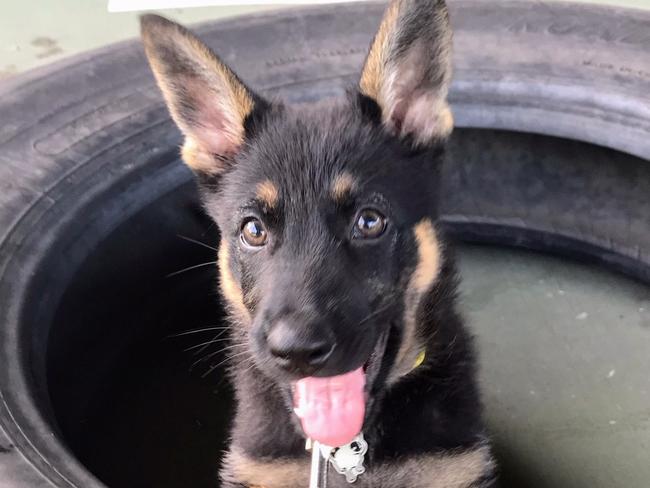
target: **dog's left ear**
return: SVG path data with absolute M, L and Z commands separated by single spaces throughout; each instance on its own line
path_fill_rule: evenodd
M 444 0 L 392 0 L 388 8 L 367 57 L 360 81 L 360 92 L 373 100 L 380 106 L 383 124 L 394 134 L 403 137 L 409 136 L 415 145 L 421 145 L 446 138 L 453 130 L 453 117 L 447 102 L 447 96 L 452 72 L 451 61 L 452 35 L 447 8 Z
M 162 91 L 172 117 L 184 135 L 183 159 L 195 172 L 216 175 L 227 169 L 227 161 L 241 149 L 246 135 L 246 121 L 253 111 L 269 105 L 244 85 L 229 67 L 224 64 L 204 43 L 182 26 L 157 15 L 149 14 L 141 17 L 141 31 L 146 54 L 157 82 Z

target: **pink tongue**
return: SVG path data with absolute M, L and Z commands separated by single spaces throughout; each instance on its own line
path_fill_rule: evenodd
M 304 432 L 310 438 L 328 446 L 337 447 L 351 442 L 357 434 L 361 432 L 365 411 L 365 398 L 364 394 L 365 378 L 364 370 L 360 369 L 338 376 L 322 378 L 311 377 L 300 380 L 295 384 L 294 403 L 294 409 L 301 421 Z

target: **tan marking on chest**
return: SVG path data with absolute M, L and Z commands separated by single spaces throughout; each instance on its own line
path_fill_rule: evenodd
M 309 484 L 309 460 L 306 453 L 304 460 L 285 459 L 261 460 L 251 458 L 237 450 L 233 450 L 227 456 L 224 463 L 224 470 L 223 475 L 224 481 L 229 481 L 235 483 L 242 483 L 251 488 L 306 488 Z
M 458 453 L 430 456 L 420 456 L 402 461 L 383 465 L 372 471 L 370 485 L 376 488 L 395 488 L 399 487 L 420 488 L 469 488 L 478 480 L 493 473 L 496 467 L 495 463 L 487 446 L 482 446 L 471 450 Z
M 482 445 L 471 450 L 413 457 L 369 468 L 367 472 L 360 476 L 354 486 L 361 488 L 470 488 L 472 484 L 495 471 L 496 466 L 488 446 Z M 271 460 L 265 461 L 255 460 L 235 450 L 229 453 L 226 458 L 222 475 L 224 481 L 243 484 L 250 488 L 307 488 L 309 481 L 309 462 L 307 458 L 303 460 Z M 348 486 L 345 477 L 331 470 L 328 484 L 336 488 Z

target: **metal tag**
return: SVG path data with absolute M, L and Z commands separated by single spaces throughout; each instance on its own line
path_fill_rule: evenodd
M 358 476 L 365 472 L 364 461 L 364 457 L 368 450 L 368 445 L 361 432 L 352 442 L 343 446 L 333 449 L 329 457 L 329 462 L 337 472 L 344 475 L 348 483 L 353 483 L 357 480 Z

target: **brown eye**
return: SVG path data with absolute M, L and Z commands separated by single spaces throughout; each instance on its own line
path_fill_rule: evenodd
M 382 214 L 375 210 L 371 209 L 364 209 L 358 216 L 355 226 L 355 237 L 360 238 L 376 238 L 382 235 L 386 227 L 386 219 Z
M 259 247 L 266 244 L 268 236 L 263 224 L 258 219 L 252 218 L 245 221 L 243 225 L 242 224 L 241 237 L 242 241 L 247 245 L 251 247 Z

